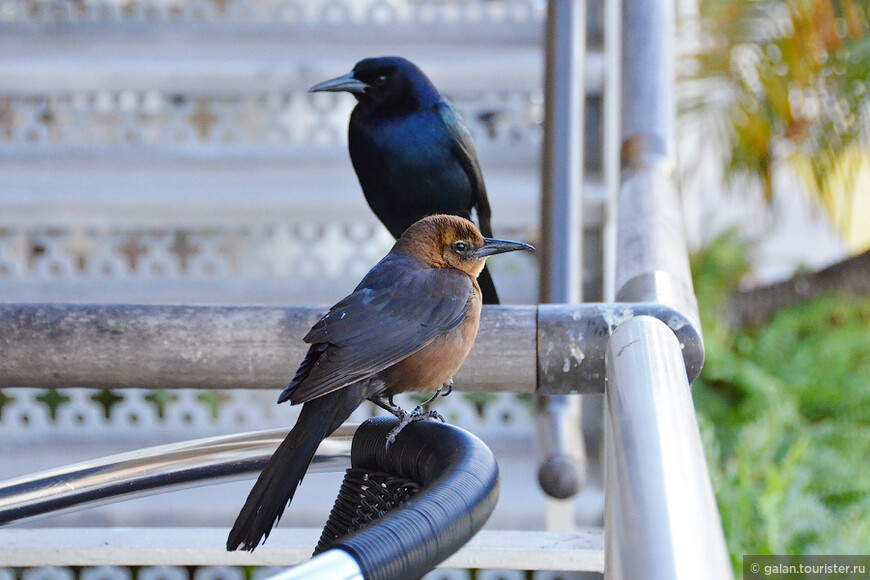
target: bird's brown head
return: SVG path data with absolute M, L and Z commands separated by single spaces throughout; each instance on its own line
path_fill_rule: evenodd
M 534 250 L 533 246 L 523 243 L 485 238 L 471 221 L 458 216 L 438 214 L 424 218 L 411 225 L 396 242 L 393 250 L 417 257 L 433 267 L 442 268 L 453 268 L 464 272 L 475 278 L 480 274 L 487 256 L 518 250 Z

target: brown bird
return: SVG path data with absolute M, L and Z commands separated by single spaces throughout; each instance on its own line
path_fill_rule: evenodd
M 482 299 L 477 279 L 487 256 L 518 250 L 533 250 L 528 244 L 484 238 L 472 222 L 458 216 L 434 215 L 414 223 L 399 238 L 387 256 L 369 271 L 351 295 L 338 302 L 314 325 L 303 340 L 311 345 L 289 386 L 279 396 L 278 403 L 304 404 L 296 424 L 275 452 L 252 489 L 228 537 L 227 550 L 253 550 L 268 535 L 296 491 L 321 441 L 336 429 L 367 399 L 394 413 L 401 421 L 390 435 L 390 441 L 407 423 L 436 415 L 419 407 L 410 413 L 392 404 L 393 395 L 410 390 L 437 393 L 452 385 L 452 377 L 466 357 L 477 335 Z

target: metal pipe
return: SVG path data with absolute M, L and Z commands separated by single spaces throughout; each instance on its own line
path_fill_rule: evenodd
M 115 306 L 54 304 L 0 304 L 0 388 L 55 388 L 82 387 L 98 389 L 128 388 L 271 389 L 277 392 L 286 385 L 308 346 L 300 339 L 324 310 L 310 307 Z M 691 381 L 699 374 L 703 360 L 700 329 L 673 308 L 653 303 L 581 304 L 484 307 L 480 332 L 471 353 L 456 376 L 456 389 L 463 391 L 560 394 L 604 391 L 604 352 L 611 330 L 628 317 L 643 314 L 655 315 L 673 329 L 682 345 L 686 369 Z
M 583 232 L 582 205 L 584 101 L 585 97 L 584 71 L 586 26 L 586 1 L 550 0 L 547 8 L 544 142 L 543 146 L 541 230 L 542 242 L 540 284 L 541 303 L 578 303 L 582 301 Z M 579 398 L 564 398 L 557 396 L 538 396 L 536 420 L 542 458 L 538 471 L 538 480 L 543 490 L 551 497 L 563 499 L 575 495 L 585 481 L 585 457 L 579 420 L 581 413 Z
M 270 577 L 266 580 L 364 580 L 363 574 L 357 561 L 348 553 L 339 549 L 332 549 L 318 555 L 308 561 Z
M 544 139 L 543 149 L 541 226 L 542 234 L 541 269 L 541 302 L 558 303 L 577 303 L 581 301 L 582 271 L 582 210 L 583 124 L 585 35 L 586 23 L 585 19 L 586 3 L 572 0 L 549 0 L 547 13 Z
M 66 388 L 75 387 L 106 389 L 124 388 L 261 389 L 279 391 L 287 385 L 309 346 L 301 340 L 312 326 L 326 311 L 327 307 L 204 306 L 39 304 L 0 304 L 0 387 Z M 535 307 L 485 307 L 480 330 L 474 349 L 456 377 L 457 390 L 498 390 L 533 393 L 536 384 Z
M 645 578 L 652 580 L 724 579 L 733 577 L 718 511 L 710 482 L 688 382 L 681 360 L 680 345 L 671 329 L 654 317 L 638 316 L 625 321 L 613 332 L 606 354 L 608 388 L 606 393 L 605 438 L 606 493 L 605 498 L 605 577 L 614 580 Z
M 604 208 L 604 222 L 602 230 L 603 245 L 603 299 L 606 303 L 615 301 L 616 290 L 615 285 L 618 205 L 620 182 L 620 167 L 619 157 L 621 126 L 620 116 L 621 22 L 621 0 L 604 0 L 604 55 L 603 108 L 602 121 L 604 125 L 602 138 L 603 160 L 603 181 L 606 197 L 606 204 Z
M 288 429 L 274 429 L 249 433 L 214 437 L 154 447 L 92 460 L 31 475 L 0 482 L 0 524 L 64 512 L 119 501 L 127 497 L 161 493 L 171 489 L 240 478 L 260 471 L 287 433 Z M 356 424 L 342 427 L 322 443 L 310 467 L 309 472 L 338 471 L 350 466 L 350 443 L 356 429 Z
M 581 430 L 581 410 L 580 397 L 571 395 L 539 396 L 536 420 L 537 444 L 541 458 L 537 474 L 539 485 L 553 499 L 567 499 L 572 497 L 585 485 L 587 473 L 585 448 Z M 551 531 L 567 531 L 575 528 L 573 511 L 560 506 L 551 517 L 547 516 L 547 529 Z
M 549 394 L 604 392 L 605 373 L 604 354 L 612 331 L 620 324 L 633 316 L 650 315 L 662 320 L 675 334 L 681 346 L 686 372 L 691 382 L 700 374 L 703 361 L 703 348 L 698 330 L 680 313 L 669 307 L 654 303 L 613 303 L 609 304 L 585 303 L 576 305 L 542 305 L 538 307 L 538 346 L 539 368 L 538 393 Z
M 668 306 L 682 313 L 694 327 L 700 330 L 698 307 L 693 288 L 677 190 L 670 177 L 659 170 L 649 168 L 635 171 L 623 181 L 619 201 L 618 261 L 616 273 L 617 301 L 630 302 L 654 302 Z
M 616 301 L 656 302 L 670 306 L 683 314 L 700 331 L 697 304 L 693 290 L 679 196 L 673 174 L 675 118 L 673 41 L 674 35 L 673 0 L 623 0 L 622 23 L 621 149 L 622 181 L 618 206 L 618 259 L 615 277 Z
M 675 112 L 674 85 L 674 8 L 672 0 L 622 0 L 621 133 L 623 144 L 623 163 L 627 158 L 641 158 L 647 155 L 664 158 L 669 162 L 673 161 L 674 145 L 673 141 Z M 625 147 L 634 139 L 642 139 L 628 148 Z
M 673 326 L 657 318 L 642 315 L 628 318 L 614 329 L 606 350 L 605 476 L 606 480 L 605 515 L 606 577 L 616 580 L 644 577 L 652 580 L 705 578 L 715 580 L 733 577 L 722 528 L 706 465 L 690 392 L 691 371 L 687 378 L 680 343 Z M 695 333 L 697 372 L 704 361 L 697 302 L 693 291 L 679 197 L 673 175 L 674 153 L 674 71 L 673 54 L 674 20 L 672 0 L 622 0 L 621 164 L 622 176 L 618 205 L 617 261 L 615 275 L 616 300 L 655 303 L 676 313 Z

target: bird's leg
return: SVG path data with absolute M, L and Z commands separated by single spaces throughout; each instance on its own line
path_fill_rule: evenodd
M 447 396 L 452 392 L 454 383 L 452 377 L 437 389 L 431 397 L 416 407 L 412 414 L 415 418 L 411 421 L 433 418 L 440 420 L 441 422 L 445 422 L 444 418 L 436 410 L 423 410 L 439 396 Z
M 399 422 L 396 427 L 391 430 L 386 439 L 385 445 L 388 450 L 392 443 L 394 443 L 397 436 L 407 425 L 414 421 L 413 417 L 416 410 L 410 413 L 399 408 L 403 413 L 401 416 L 397 415 Z
M 392 395 L 386 396 L 381 393 L 370 396 L 368 400 L 376 405 L 392 414 L 400 419 L 407 413 L 404 409 L 394 404 Z
M 416 408 L 418 408 L 427 406 L 441 394 L 441 388 L 438 388 L 431 397 L 427 399 Z
M 429 405 L 432 402 L 439 396 L 447 396 L 452 393 L 453 388 L 454 384 L 453 379 L 451 378 L 435 391 L 433 395 L 428 399 L 423 402 L 420 406 L 424 407 Z
M 385 396 L 382 392 L 371 396 L 368 400 L 392 414 L 399 420 L 399 424 L 388 435 L 386 443 L 387 449 L 393 443 L 397 434 L 406 426 L 412 422 L 412 414 L 406 411 L 393 403 L 393 395 Z

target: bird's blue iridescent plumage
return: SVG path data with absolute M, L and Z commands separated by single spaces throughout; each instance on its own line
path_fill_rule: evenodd
M 394 237 L 398 238 L 412 223 L 426 216 L 439 213 L 457 215 L 470 220 L 475 212 L 480 230 L 486 238 L 492 236 L 490 205 L 470 132 L 458 112 L 443 98 L 427 76 L 413 63 L 400 57 L 379 57 L 361 60 L 349 74 L 316 86 L 312 90 L 336 90 L 352 92 L 359 101 L 351 116 L 348 133 L 350 157 L 369 206 Z M 498 303 L 497 294 L 486 269 L 479 279 L 486 303 Z

